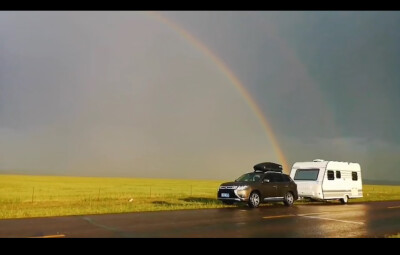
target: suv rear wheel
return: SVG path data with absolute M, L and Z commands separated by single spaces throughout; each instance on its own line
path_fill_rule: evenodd
M 287 192 L 284 197 L 284 204 L 287 206 L 292 206 L 294 202 L 294 198 L 292 193 L 291 192 Z
M 258 192 L 254 191 L 250 194 L 248 205 L 249 205 L 249 207 L 253 208 L 257 208 L 259 206 L 260 202 L 260 196 Z

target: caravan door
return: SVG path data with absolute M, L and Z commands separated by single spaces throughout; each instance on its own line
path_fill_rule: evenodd
M 305 197 L 318 199 L 322 199 L 321 185 L 319 181 L 318 180 L 321 174 L 323 174 L 323 170 L 319 168 L 299 168 L 295 170 L 295 172 L 292 177 L 296 184 L 297 184 L 298 194 L 301 197 Z

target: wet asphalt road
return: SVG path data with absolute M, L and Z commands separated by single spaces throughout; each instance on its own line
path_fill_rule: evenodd
M 343 205 L 336 203 L 317 203 L 309 205 L 295 205 L 289 208 L 279 204 L 265 206 L 255 209 L 244 207 L 217 209 L 170 211 L 141 213 L 133 213 L 98 215 L 58 217 L 21 219 L 0 220 L 0 237 L 69 237 L 73 238 L 88 237 L 226 237 L 383 237 L 400 232 L 400 200 L 387 202 L 358 203 Z

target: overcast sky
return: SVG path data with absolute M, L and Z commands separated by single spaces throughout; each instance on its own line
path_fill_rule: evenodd
M 209 56 L 175 28 L 146 12 L 4 12 L 0 13 L 0 172 L 11 173 L 70 175 L 216 179 L 233 179 L 259 162 L 279 160 L 259 119 L 227 76 Z M 297 161 L 308 161 L 319 158 L 344 161 L 359 162 L 363 170 L 363 178 L 379 180 L 400 180 L 400 113 L 400 12 L 329 12 L 161 12 L 162 16 L 184 29 L 206 46 L 232 70 L 248 90 L 267 118 L 290 165 Z

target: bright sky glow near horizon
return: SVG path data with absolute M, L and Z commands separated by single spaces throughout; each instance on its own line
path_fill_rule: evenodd
M 364 179 L 400 181 L 400 171 L 396 168 L 400 161 L 400 45 L 400 12 L 243 12 L 83 12 L 20 12 L 2 11 L 0 15 L 0 173 L 95 176 L 208 179 L 234 179 L 257 163 L 269 161 L 291 164 L 298 161 L 308 161 L 318 158 L 361 163 Z

